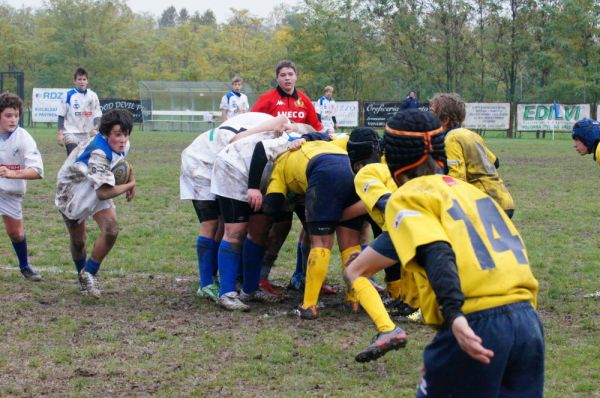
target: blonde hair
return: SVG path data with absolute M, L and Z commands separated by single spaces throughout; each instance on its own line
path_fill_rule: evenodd
M 242 77 L 235 75 L 232 79 L 231 84 L 233 84 L 237 82 L 239 82 L 243 83 L 243 78 L 240 78 Z
M 324 92 L 330 91 L 333 92 L 334 90 L 335 89 L 331 86 L 327 86 L 324 88 Z

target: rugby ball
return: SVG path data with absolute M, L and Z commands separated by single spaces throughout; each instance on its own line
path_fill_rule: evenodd
M 115 185 L 120 185 L 124 184 L 128 182 L 131 174 L 132 169 L 130 164 L 124 159 L 120 159 L 114 166 L 111 170 L 114 176 L 115 180 Z

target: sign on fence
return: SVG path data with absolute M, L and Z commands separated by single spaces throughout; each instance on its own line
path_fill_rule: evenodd
M 33 88 L 32 101 L 32 107 L 31 122 L 50 122 L 57 123 L 57 109 L 68 90 L 64 88 Z
M 462 126 L 473 129 L 494 130 L 505 130 L 509 128 L 510 120 L 510 103 L 466 103 L 466 117 Z
M 112 109 L 125 109 L 129 111 L 133 116 L 134 122 L 139 123 L 143 123 L 142 112 L 142 108 L 140 100 L 116 99 L 113 98 L 109 99 L 101 99 L 100 102 L 102 113 L 104 113 Z
M 363 102 L 363 118 L 365 127 L 384 127 L 388 117 L 400 111 L 402 102 Z
M 337 101 L 336 99 L 335 103 L 336 107 L 336 111 L 335 115 L 338 127 L 357 127 L 359 119 L 359 101 Z M 313 105 L 317 108 L 318 101 L 313 101 Z
M 585 117 L 590 117 L 590 104 L 558 105 L 559 112 L 557 117 L 553 104 L 517 104 L 517 131 L 524 131 L 549 130 L 559 130 L 570 131 L 575 122 Z

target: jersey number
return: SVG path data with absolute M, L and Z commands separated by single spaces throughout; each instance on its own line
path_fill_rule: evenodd
M 488 239 L 494 251 L 500 253 L 510 250 L 514 255 L 518 263 L 524 265 L 529 264 L 524 252 L 525 248 L 518 235 L 512 235 L 506 223 L 502 217 L 498 209 L 491 198 L 483 198 L 476 201 L 477 209 Z M 476 230 L 473 224 L 457 201 L 453 199 L 453 206 L 447 211 L 454 220 L 464 222 L 470 238 L 472 246 L 482 269 L 492 269 L 496 267 L 495 263 L 482 238 Z

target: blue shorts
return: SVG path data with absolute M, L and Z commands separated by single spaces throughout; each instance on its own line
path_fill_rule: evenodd
M 354 187 L 354 175 L 347 155 L 337 154 L 324 154 L 311 159 L 307 168 L 307 175 L 308 185 L 305 197 L 306 217 L 306 222 L 338 222 L 345 208 L 355 203 L 359 200 Z
M 400 261 L 397 253 L 394 247 L 389 234 L 387 231 L 384 231 L 373 241 L 368 246 L 379 254 L 397 262 Z
M 483 346 L 494 351 L 494 356 L 488 366 L 473 359 L 462 350 L 448 327 L 444 328 L 438 332 L 432 341 L 424 350 L 424 361 L 425 371 L 416 394 L 417 398 L 432 397 L 446 397 L 479 398 L 483 397 L 538 398 L 543 397 L 544 372 L 544 339 L 542 326 L 536 312 L 528 302 L 519 302 L 472 313 L 466 316 L 470 326 L 483 342 Z

